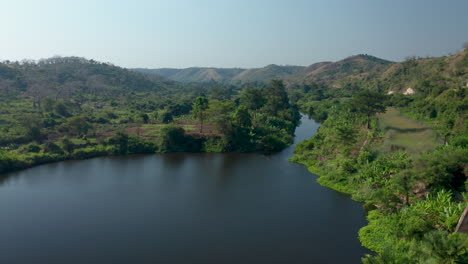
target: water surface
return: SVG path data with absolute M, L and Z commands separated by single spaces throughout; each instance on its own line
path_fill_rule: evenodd
M 110 157 L 55 163 L 9 174 L 0 186 L 0 263 L 136 263 L 359 263 L 362 255 L 367 252 L 357 240 L 357 230 L 366 224 L 362 206 L 344 195 L 316 184 L 317 175 L 310 174 L 304 166 L 288 162 L 294 150 L 292 146 L 282 152 L 267 156 L 259 154 L 189 154 L 185 153 L 142 156 Z M 296 131 L 296 143 L 316 134 L 319 124 L 304 118 Z

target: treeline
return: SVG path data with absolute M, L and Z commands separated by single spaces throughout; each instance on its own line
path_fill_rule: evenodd
M 80 159 L 106 155 L 120 155 L 142 153 L 169 152 L 247 152 L 258 151 L 267 152 L 278 151 L 292 143 L 295 128 L 298 124 L 300 118 L 298 110 L 290 101 L 284 85 L 281 81 L 274 81 L 269 85 L 245 85 L 237 86 L 229 84 L 184 85 L 162 86 L 138 73 L 132 73 L 114 66 L 77 58 L 56 58 L 39 62 L 3 63 L 4 67 L 19 75 L 14 75 L 0 71 L 0 80 L 22 80 L 24 76 L 32 74 L 25 87 L 8 86 L 0 98 L 0 172 L 4 172 L 50 162 L 69 159 Z M 60 93 L 68 84 L 68 79 L 88 78 L 91 72 L 110 73 L 101 79 L 102 83 L 89 83 L 80 90 L 72 89 L 70 93 Z M 45 94 L 39 98 L 30 93 L 31 88 L 43 79 L 47 85 L 35 87 Z M 152 86 L 142 90 L 139 82 L 140 77 Z M 31 77 L 37 73 L 36 79 Z M 124 78 L 119 81 L 114 78 Z M 64 78 L 62 82 L 59 76 Z M 128 76 L 129 82 L 125 81 Z
M 416 78 L 415 94 L 402 95 L 401 91 L 387 96 L 387 90 L 381 87 L 385 84 L 373 79 L 347 84 L 346 90 L 323 87 L 318 84 L 296 87 L 295 91 L 298 104 L 302 111 L 323 122 L 316 136 L 296 146 L 294 161 L 307 165 L 310 170 L 320 175 L 319 182 L 323 185 L 351 195 L 355 200 L 363 202 L 368 214 L 369 225 L 360 230 L 359 237 L 363 245 L 378 254 L 363 258 L 363 263 L 468 263 L 468 234 L 453 233 L 460 216 L 467 205 L 468 197 L 468 128 L 466 121 L 468 106 L 466 95 L 468 88 L 460 80 L 468 66 L 465 54 L 450 70 L 454 74 L 443 77 L 428 70 L 427 62 L 422 69 L 420 61 L 410 61 L 401 67 L 405 70 L 397 74 L 407 74 L 406 78 Z M 440 145 L 432 151 L 415 154 L 409 153 L 402 147 L 396 147 L 384 153 L 378 148 L 383 142 L 383 132 L 375 114 L 383 111 L 389 106 L 399 108 L 402 112 L 431 126 L 438 135 Z M 447 72 L 446 67 L 435 72 Z

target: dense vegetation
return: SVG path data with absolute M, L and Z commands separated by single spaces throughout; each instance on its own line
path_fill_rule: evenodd
M 169 68 L 155 69 L 132 69 L 135 71 L 155 75 L 163 76 L 172 80 L 184 83 L 205 83 L 209 82 L 240 83 L 247 83 L 258 82 L 267 83 L 275 79 L 285 79 L 302 71 L 306 67 L 298 66 L 281 66 L 272 64 L 261 68 L 244 69 L 238 68 L 211 68 L 195 67 L 183 69 L 173 69 Z
M 360 230 L 359 235 L 362 244 L 378 254 L 363 258 L 364 263 L 468 263 L 468 234 L 453 233 L 457 222 L 468 202 L 468 127 L 466 121 L 468 106 L 466 81 L 468 77 L 468 50 L 449 57 L 423 59 L 411 58 L 404 62 L 392 65 L 388 70 L 372 77 L 351 80 L 342 80 L 341 86 L 348 89 L 335 89 L 319 84 L 295 87 L 294 94 L 302 111 L 323 122 L 318 134 L 298 145 L 293 161 L 305 164 L 311 171 L 320 175 L 319 182 L 323 185 L 352 195 L 353 199 L 363 202 L 368 213 L 369 225 Z M 394 124 L 416 122 L 425 122 L 413 129 Z M 416 140 L 401 140 L 412 133 L 419 133 Z M 398 110 L 414 119 L 398 115 Z M 439 136 L 435 140 L 429 135 L 434 132 Z M 410 87 L 415 92 L 403 95 Z M 380 114 L 386 107 L 390 114 Z
M 325 62 L 312 65 L 307 68 L 271 65 L 264 68 L 248 70 L 235 69 L 194 68 L 185 70 L 164 69 L 156 70 L 126 70 L 112 65 L 79 58 L 54 58 L 40 61 L 0 62 L 0 173 L 44 163 L 68 159 L 82 159 L 105 155 L 165 152 L 227 152 L 278 151 L 292 143 L 294 131 L 299 121 L 298 109 L 323 123 L 317 134 L 297 146 L 294 161 L 307 165 L 310 170 L 320 175 L 319 183 L 352 196 L 355 200 L 363 202 L 368 213 L 369 225 L 361 229 L 359 236 L 363 245 L 377 253 L 362 260 L 367 263 L 468 263 L 468 235 L 453 233 L 456 223 L 468 201 L 468 128 L 466 122 L 468 107 L 468 61 L 467 50 L 455 55 L 438 58 L 409 58 L 401 63 L 393 63 L 366 55 L 353 56 L 337 62 Z M 154 73 L 187 80 L 193 84 L 179 84 Z M 285 79 L 286 86 L 280 81 L 265 82 L 278 77 Z
M 80 58 L 64 58 L 58 57 L 39 61 L 6 62 L 0 63 L 0 173 L 44 163 L 68 159 L 81 159 L 105 155 L 184 151 L 197 152 L 218 152 L 233 151 L 244 152 L 259 151 L 268 152 L 280 150 L 292 143 L 294 130 L 299 121 L 299 113 L 289 100 L 285 87 L 281 81 L 272 81 L 270 85 L 246 87 L 216 84 L 206 84 L 202 86 L 178 84 L 164 78 L 131 71 L 108 64 Z

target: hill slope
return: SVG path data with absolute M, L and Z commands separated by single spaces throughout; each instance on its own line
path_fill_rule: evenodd
M 250 82 L 268 82 L 274 79 L 281 79 L 286 80 L 288 84 L 299 83 L 320 82 L 332 86 L 341 87 L 340 83 L 346 80 L 359 79 L 375 76 L 384 71 L 392 64 L 392 62 L 367 55 L 355 55 L 336 62 L 318 62 L 307 67 L 299 66 L 277 65 L 273 64 L 260 68 L 245 69 L 237 68 L 205 68 L 195 67 L 183 69 L 173 69 L 169 68 L 153 69 L 132 69 L 135 71 L 155 75 L 160 75 L 175 81 L 187 83 L 200 83 L 213 81 L 220 82 L 239 82 L 243 83 Z
M 154 69 L 131 69 L 135 71 L 148 74 L 163 76 L 172 80 L 185 83 L 202 83 L 214 81 L 219 82 L 268 82 L 274 79 L 286 79 L 306 68 L 302 66 L 281 66 L 272 64 L 262 68 L 245 69 L 237 68 L 211 68 L 195 67 L 183 69 L 172 69 L 168 68 Z
M 44 59 L 37 62 L 30 61 L 22 62 L 6 62 L 0 63 L 0 90 L 11 93 L 24 93 L 39 100 L 48 96 L 52 96 L 56 98 L 66 98 L 78 95 L 108 95 L 125 94 L 131 92 L 148 92 L 161 91 L 178 86 L 172 81 L 162 77 L 154 75 L 146 75 L 105 63 L 100 63 L 93 60 L 88 60 L 76 57 L 54 57 L 56 58 Z
M 329 86 L 337 87 L 341 87 L 343 82 L 351 80 L 358 80 L 366 78 L 371 78 L 377 76 L 388 68 L 388 67 L 394 63 L 373 56 L 360 54 L 362 55 L 351 56 L 336 62 L 323 62 L 314 64 L 308 67 L 303 71 L 294 76 L 291 77 L 291 82 L 298 83 L 303 83 L 318 82 L 323 83 Z

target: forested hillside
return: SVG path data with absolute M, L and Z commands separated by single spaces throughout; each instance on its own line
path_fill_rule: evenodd
M 304 69 L 306 67 L 298 66 L 282 66 L 272 64 L 262 68 L 245 69 L 237 68 L 209 68 L 195 67 L 183 69 L 169 69 L 165 68 L 159 69 L 133 69 L 134 71 L 163 76 L 172 80 L 184 83 L 202 83 L 213 82 L 236 83 L 249 83 L 256 82 L 267 83 L 275 79 L 286 79 Z
M 162 76 L 178 82 L 189 83 L 221 82 L 230 83 L 251 83 L 255 82 L 266 83 L 274 79 L 282 79 L 289 85 L 298 84 L 321 83 L 336 87 L 342 87 L 343 82 L 363 79 L 376 76 L 389 68 L 392 62 L 381 59 L 368 55 L 359 54 L 361 55 L 352 56 L 336 62 L 318 62 L 307 67 L 299 66 L 287 66 L 271 64 L 261 68 L 244 69 L 238 68 L 207 68 L 195 67 L 183 69 L 171 69 L 167 68 L 155 69 L 132 69 L 135 71 L 149 74 Z
M 59 57 L 38 61 L 0 62 L 0 173 L 54 161 L 136 153 L 175 152 L 272 152 L 281 150 L 292 143 L 295 129 L 299 121 L 299 110 L 323 123 L 317 135 L 297 146 L 294 161 L 307 165 L 310 170 L 320 175 L 319 182 L 323 185 L 351 195 L 355 200 L 363 202 L 368 213 L 369 225 L 361 229 L 359 236 L 363 245 L 378 254 L 364 258 L 364 263 L 462 263 L 468 261 L 468 235 L 453 233 L 456 223 L 468 201 L 468 126 L 466 120 L 468 112 L 468 50 L 454 55 L 437 58 L 409 58 L 403 62 L 395 63 L 367 55 L 352 56 L 337 62 L 324 62 L 305 67 L 271 65 L 257 69 L 218 69 L 214 68 L 166 69 L 125 69 L 109 64 L 73 57 Z
M 257 151 L 270 152 L 280 150 L 292 143 L 295 128 L 299 121 L 299 113 L 289 100 L 285 87 L 281 81 L 274 81 L 267 85 L 242 90 L 241 86 L 210 84 L 202 86 L 180 84 L 154 75 L 135 72 L 108 64 L 74 57 L 66 58 L 58 57 L 39 61 L 3 62 L 0 66 L 0 172 L 66 159 L 79 159 L 105 155 L 117 155 L 133 153 L 174 152 L 180 151 L 201 152 L 222 152 L 231 151 L 246 152 Z
M 313 83 L 318 83 L 326 85 L 330 87 L 336 87 L 341 88 L 347 83 L 365 79 L 374 78 L 380 75 L 384 71 L 390 67 L 393 63 L 373 56 L 360 54 L 361 55 L 351 56 L 339 61 L 331 63 L 332 62 L 324 62 L 311 65 L 303 71 L 289 78 L 292 83 L 298 83 L 302 84 Z
M 312 83 L 297 87 L 292 91 L 302 111 L 323 122 L 318 134 L 297 146 L 294 161 L 307 165 L 310 170 L 320 175 L 319 183 L 339 191 L 353 195 L 353 199 L 364 203 L 368 214 L 369 225 L 360 230 L 359 235 L 362 244 L 379 255 L 363 258 L 364 263 L 468 263 L 468 234 L 454 233 L 457 222 L 468 203 L 468 126 L 466 121 L 468 113 L 467 85 L 468 77 L 468 50 L 452 56 L 437 58 L 411 58 L 401 63 L 387 64 L 373 69 L 361 78 L 347 78 L 337 81 L 344 85 L 337 86 L 333 83 Z

